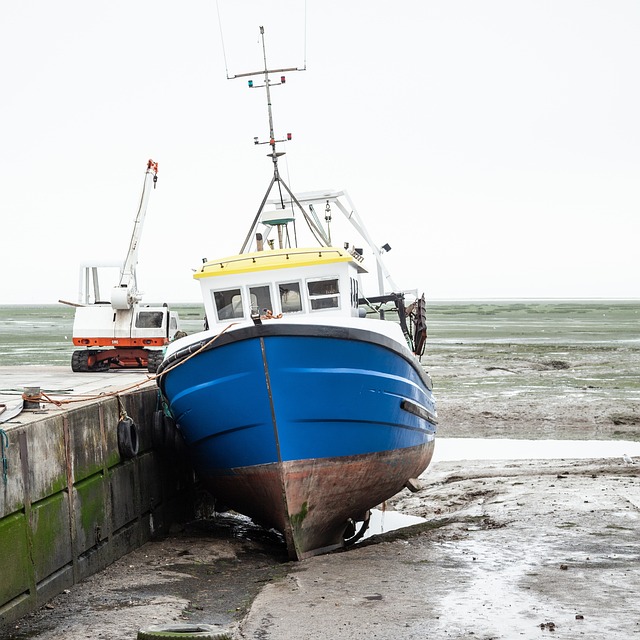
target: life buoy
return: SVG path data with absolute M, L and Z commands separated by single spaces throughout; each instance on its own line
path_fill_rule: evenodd
M 134 422 L 129 416 L 126 416 L 118 422 L 117 429 L 117 435 L 118 447 L 121 458 L 126 459 L 134 458 L 138 454 L 139 442 L 137 428 Z

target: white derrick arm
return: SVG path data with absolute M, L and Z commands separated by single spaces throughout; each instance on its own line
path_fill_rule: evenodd
M 377 266 L 379 295 L 383 295 L 386 292 L 398 292 L 399 290 L 386 267 L 382 258 L 382 251 L 373 241 L 346 191 L 342 191 L 351 211 L 347 210 L 339 199 L 334 199 L 335 203 L 343 214 L 352 225 L 361 235 L 367 243 L 374 254 Z M 387 287 L 384 286 L 386 281 Z
M 137 287 L 136 270 L 139 250 L 139 246 L 152 184 L 157 182 L 158 163 L 150 159 L 147 165 L 139 209 L 136 217 L 128 251 L 121 271 L 119 285 L 116 289 L 126 290 L 126 301 L 127 307 L 140 299 Z M 125 302 L 122 295 L 116 295 L 114 300 L 114 292 L 112 292 L 112 303 L 120 309 Z

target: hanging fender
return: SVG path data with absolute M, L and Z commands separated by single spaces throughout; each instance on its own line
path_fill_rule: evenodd
M 118 447 L 121 458 L 126 459 L 134 458 L 138 454 L 139 442 L 137 428 L 133 420 L 130 417 L 126 416 L 119 420 L 117 427 L 117 435 Z

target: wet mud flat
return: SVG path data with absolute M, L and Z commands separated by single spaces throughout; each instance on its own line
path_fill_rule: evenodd
M 432 471 L 430 486 L 414 496 L 402 496 L 393 504 L 404 511 L 430 517 L 427 523 L 384 535 L 346 553 L 315 558 L 289 573 L 286 579 L 264 587 L 239 629 L 243 638 L 474 638 L 559 638 L 598 637 L 627 638 L 640 633 L 640 555 L 637 548 L 640 519 L 640 484 L 637 471 L 626 465 L 596 461 L 545 461 L 533 463 L 526 462 L 491 464 L 437 463 Z
M 431 316 L 428 351 L 423 360 L 433 379 L 440 419 L 438 435 L 446 437 L 548 439 L 640 440 L 640 302 L 594 303 L 484 304 L 436 307 Z
M 161 539 L 150 542 L 123 557 L 103 571 L 90 577 L 61 594 L 37 611 L 8 626 L 0 627 L 0 638 L 10 640 L 33 638 L 60 638 L 79 639 L 92 638 L 135 639 L 139 628 L 155 624 L 205 623 L 229 628 L 247 612 L 253 599 L 266 583 L 286 576 L 288 560 L 283 538 L 276 532 L 267 531 L 253 524 L 246 517 L 221 514 L 214 519 L 173 526 L 170 534 Z
M 143 547 L 61 595 L 40 610 L 3 631 L 3 639 L 101 638 L 107 640 L 134 639 L 138 628 L 153 624 L 186 622 L 216 624 L 233 630 L 234 637 L 274 639 L 327 638 L 525 638 L 630 637 L 640 633 L 640 551 L 640 463 L 630 464 L 617 460 L 585 460 L 436 462 L 424 478 L 424 488 L 416 494 L 402 492 L 386 508 L 428 518 L 424 523 L 369 538 L 351 549 L 294 563 L 287 561 L 283 543 L 277 535 L 223 519 L 216 525 L 196 523 Z

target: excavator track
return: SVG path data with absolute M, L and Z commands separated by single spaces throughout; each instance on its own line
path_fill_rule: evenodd
M 148 351 L 148 364 L 147 366 L 149 373 L 155 373 L 165 357 L 163 351 Z
M 110 363 L 109 359 L 98 360 L 97 357 L 100 351 L 90 350 L 77 350 L 73 352 L 71 366 L 73 372 L 101 372 L 108 371 L 110 367 Z
M 90 371 L 88 363 L 89 352 L 85 350 L 77 350 L 73 352 L 72 357 L 71 367 L 73 372 L 86 372 Z

